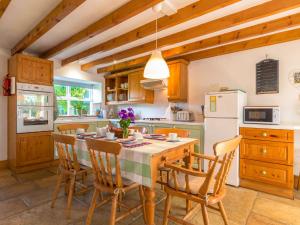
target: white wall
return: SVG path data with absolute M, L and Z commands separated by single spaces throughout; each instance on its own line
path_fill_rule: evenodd
M 0 99 L 0 161 L 8 159 L 7 158 L 7 99 L 8 97 L 3 96 L 2 88 L 1 87 Z M 7 70 L 8 64 L 7 64 L 9 56 L 9 51 L 4 49 L 0 49 L 0 77 L 1 85 L 2 87 L 2 81 L 6 75 L 7 74 Z

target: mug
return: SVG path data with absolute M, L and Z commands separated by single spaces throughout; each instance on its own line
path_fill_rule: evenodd
M 143 135 L 141 133 L 137 132 L 136 131 L 133 135 L 135 139 L 143 139 Z
M 96 132 L 97 136 L 102 137 L 106 136 L 107 130 L 107 128 L 106 127 L 102 127 L 100 128 L 96 128 Z
M 128 129 L 129 133 L 129 135 L 134 135 L 135 131 L 134 129 Z
M 172 140 L 177 140 L 178 136 L 177 133 L 169 133 L 169 139 Z
M 107 132 L 106 134 L 106 138 L 110 140 L 113 140 L 115 137 L 115 133 L 111 132 Z
M 76 134 L 81 134 L 85 133 L 85 129 L 81 128 L 77 128 L 76 130 Z

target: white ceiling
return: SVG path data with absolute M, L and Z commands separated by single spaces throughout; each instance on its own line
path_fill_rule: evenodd
M 45 51 L 54 46 L 106 15 L 128 2 L 130 0 L 87 0 L 81 5 L 31 46 L 26 51 L 37 54 Z M 59 0 L 12 0 L 4 14 L 0 20 L 0 48 L 11 49 L 20 40 L 46 15 L 61 1 Z M 58 59 L 63 59 L 81 51 L 118 36 L 155 19 L 156 15 L 150 8 L 136 16 L 88 40 L 67 49 L 53 58 Z M 194 26 L 213 20 L 256 5 L 261 4 L 270 0 L 243 0 L 234 4 L 213 12 L 165 30 L 157 34 L 160 38 Z M 166 46 L 164 50 L 180 44 L 187 43 L 209 37 L 218 34 L 234 30 L 291 14 L 296 12 L 300 12 L 300 9 L 293 10 L 238 26 L 218 32 L 200 37 L 170 46 Z M 109 51 L 95 54 L 79 62 L 84 63 L 105 56 L 154 40 L 155 34 Z M 169 0 L 179 9 L 197 1 L 198 0 Z

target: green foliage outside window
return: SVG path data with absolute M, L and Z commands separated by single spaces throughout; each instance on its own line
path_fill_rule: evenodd
M 88 92 L 86 88 L 78 87 L 71 87 L 71 96 L 74 97 L 80 98 L 81 99 L 89 97 L 85 95 L 88 95 Z
M 58 115 L 67 115 L 67 100 L 57 100 Z
M 72 109 L 73 109 L 71 114 L 74 115 L 78 115 L 82 113 L 85 114 L 89 114 L 90 110 L 90 104 L 89 102 L 79 101 L 71 101 L 70 103 L 72 107 Z
M 67 90 L 66 86 L 60 85 L 55 84 L 54 87 L 54 89 L 56 96 L 66 96 Z

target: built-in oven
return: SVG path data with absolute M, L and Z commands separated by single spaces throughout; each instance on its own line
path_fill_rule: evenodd
M 244 109 L 244 123 L 263 124 L 271 124 L 275 125 L 280 124 L 280 108 L 277 106 L 245 106 Z
M 17 133 L 39 132 L 42 131 L 53 131 L 53 109 L 54 111 L 53 102 L 53 86 L 36 85 L 23 83 L 17 83 Z

